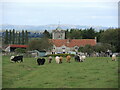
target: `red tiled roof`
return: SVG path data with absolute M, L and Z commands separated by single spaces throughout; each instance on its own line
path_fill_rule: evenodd
M 29 46 L 25 45 L 8 45 L 11 47 L 16 47 L 25 48 Z
M 57 47 L 62 47 L 60 46 L 64 45 L 68 47 L 81 46 L 83 46 L 88 45 L 88 44 L 92 46 L 96 45 L 96 40 L 94 39 L 50 39 L 50 42 L 51 40 L 53 44 Z M 69 44 L 68 42 L 69 40 Z

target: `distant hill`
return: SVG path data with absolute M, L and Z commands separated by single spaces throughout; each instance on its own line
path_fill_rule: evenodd
M 41 32 L 45 30 L 45 29 L 49 31 L 56 29 L 58 26 L 57 24 L 41 25 L 36 26 L 34 25 L 11 25 L 7 24 L 9 25 L 0 25 L 0 28 L 2 28 L 2 30 L 9 29 L 21 30 L 25 30 L 36 31 L 41 31 Z M 60 28 L 64 30 L 69 29 L 75 28 L 73 29 L 77 28 L 78 29 L 86 29 L 92 27 L 93 28 L 97 31 L 99 31 L 101 29 L 105 29 L 105 30 L 109 28 L 109 27 L 95 26 L 88 26 L 76 25 L 62 24 L 61 23 Z

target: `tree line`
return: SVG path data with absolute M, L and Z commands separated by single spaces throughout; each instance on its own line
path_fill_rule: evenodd
M 101 30 L 97 32 L 96 30 L 95 32 L 95 28 L 94 30 L 92 27 L 88 29 L 72 29 L 68 30 L 70 29 L 65 30 L 65 39 L 95 39 L 96 36 L 97 38 L 98 43 L 100 40 L 100 35 L 103 31 L 104 33 L 104 30 Z M 46 30 L 43 32 L 43 33 L 45 37 L 50 38 L 51 40 L 52 36 L 52 33 L 51 33 Z
M 66 33 L 65 37 L 66 35 L 65 39 L 95 39 L 96 36 L 97 40 L 97 43 L 101 43 L 95 47 L 90 48 L 97 51 L 103 50 L 104 52 L 107 49 L 111 49 L 116 52 L 120 52 L 120 28 L 113 29 L 111 28 L 112 29 L 102 30 L 96 31 L 92 28 L 88 28 L 90 29 L 75 29 L 65 30 L 65 35 Z M 21 44 L 25 45 L 24 44 L 28 45 L 29 44 L 28 41 L 32 41 L 30 40 L 29 40 L 28 36 L 28 32 L 27 30 L 23 30 L 20 32 L 15 31 L 15 29 L 11 30 L 6 30 L 5 32 L 5 36 L 3 42 L 6 44 Z M 44 37 L 48 39 L 45 41 L 49 41 L 47 40 L 52 38 L 52 33 L 51 33 L 46 30 L 43 33 Z M 80 49 L 84 51 L 87 50 L 86 47 L 84 49 L 80 47 Z M 33 45 L 34 47 L 34 42 Z M 45 46 L 44 44 L 43 46 Z M 33 41 L 33 38 L 32 40 Z
M 12 30 L 6 30 L 5 33 L 3 43 L 6 44 L 22 44 L 23 45 L 28 44 L 28 31 L 27 30 L 23 30 L 20 32 L 19 32 L 14 29 Z

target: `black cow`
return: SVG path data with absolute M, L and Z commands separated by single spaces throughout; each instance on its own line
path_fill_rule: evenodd
M 77 54 L 75 57 L 75 61 L 80 62 L 80 58 Z
M 44 58 L 40 59 L 42 58 L 38 58 L 37 61 L 38 65 L 44 65 L 45 61 L 45 59 Z
M 23 56 L 11 56 L 11 61 L 18 62 L 18 61 L 23 62 Z

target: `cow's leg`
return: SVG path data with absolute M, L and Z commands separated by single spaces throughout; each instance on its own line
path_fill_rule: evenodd
M 38 65 L 40 65 L 40 62 L 38 62 Z
M 49 60 L 49 63 L 51 63 L 51 60 Z
M 23 62 L 23 59 L 21 59 L 21 62 Z
M 17 62 L 16 60 L 15 63 Z

